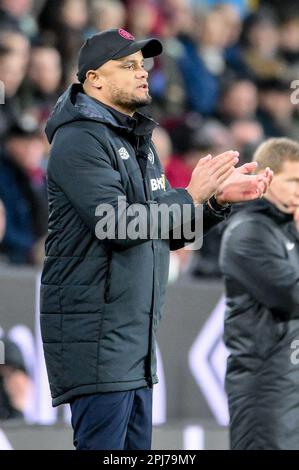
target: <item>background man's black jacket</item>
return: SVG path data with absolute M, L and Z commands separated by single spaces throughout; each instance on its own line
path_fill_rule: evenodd
M 185 189 L 170 190 L 151 140 L 151 134 L 156 122 L 137 112 L 132 119 L 117 112 L 82 93 L 81 84 L 71 86 L 59 100 L 47 125 L 46 133 L 52 145 L 48 171 L 49 213 L 49 233 L 46 244 L 46 257 L 42 276 L 41 297 L 41 326 L 46 362 L 54 407 L 78 395 L 99 392 L 129 390 L 156 383 L 155 333 L 160 319 L 168 276 L 169 248 L 176 249 L 184 246 L 184 240 L 171 240 L 171 232 L 182 223 L 175 215 L 170 221 L 170 240 L 149 238 L 133 240 L 123 239 L 101 241 L 94 234 L 99 217 L 95 216 L 97 205 L 107 203 L 116 208 L 119 197 L 125 198 L 126 205 L 119 215 L 123 217 L 128 214 L 131 205 L 137 203 L 145 210 L 149 219 L 150 204 L 186 204 L 191 207 L 193 218 L 195 209 L 191 198 Z M 222 219 L 213 215 L 205 205 L 204 212 L 206 230 Z
M 228 394 L 231 425 L 231 445 L 233 449 L 299 449 L 299 364 L 292 363 L 298 359 L 293 341 L 299 339 L 299 237 L 291 216 L 282 213 L 276 207 L 265 200 L 249 203 L 229 219 L 222 241 L 220 264 L 224 274 L 227 299 L 227 309 L 225 319 L 224 339 L 230 353 L 227 366 L 226 389 Z

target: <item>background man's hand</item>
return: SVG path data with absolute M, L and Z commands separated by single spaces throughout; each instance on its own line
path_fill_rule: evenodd
M 242 202 L 253 200 L 261 197 L 267 190 L 273 178 L 273 172 L 268 168 L 262 172 L 256 175 L 251 174 L 257 169 L 257 162 L 250 162 L 252 163 L 247 163 L 238 168 L 235 168 L 229 177 L 218 187 L 215 195 L 218 203 L 220 204 Z

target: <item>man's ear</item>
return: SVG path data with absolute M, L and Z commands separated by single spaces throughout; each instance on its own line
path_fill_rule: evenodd
M 97 71 L 93 70 L 89 70 L 86 74 L 86 79 L 90 85 L 94 88 L 101 89 L 102 87 L 102 78 Z

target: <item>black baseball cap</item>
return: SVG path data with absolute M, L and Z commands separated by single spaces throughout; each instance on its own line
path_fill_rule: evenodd
M 3 342 L 4 346 L 4 362 L 3 366 L 8 366 L 13 367 L 16 369 L 21 370 L 26 373 L 28 373 L 27 370 L 22 352 L 19 346 L 15 342 L 11 340 L 6 336 L 2 336 L 0 339 Z
M 78 71 L 77 76 L 79 81 L 83 83 L 86 77 L 87 70 L 95 70 L 108 61 L 118 59 L 134 53 L 141 50 L 144 57 L 145 58 L 153 57 L 159 55 L 163 51 L 162 43 L 157 39 L 153 38 L 137 41 L 134 36 L 124 29 L 109 29 L 96 34 L 86 40 L 80 50 L 78 60 Z

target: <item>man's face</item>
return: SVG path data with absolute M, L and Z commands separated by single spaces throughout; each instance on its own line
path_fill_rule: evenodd
M 33 50 L 29 67 L 28 74 L 29 79 L 39 88 L 42 92 L 50 94 L 55 92 L 59 85 L 61 78 L 61 65 L 60 58 L 58 53 L 55 49 L 48 47 L 50 48 L 37 48 Z
M 1 79 L 5 86 L 5 96 L 10 97 L 14 96 L 18 89 L 24 78 L 26 69 L 26 65 L 22 57 L 14 53 L 10 53 L 1 58 L 0 63 L 0 75 Z
M 116 60 L 111 60 L 106 63 L 97 69 L 96 73 L 99 79 L 100 89 L 99 99 L 103 102 L 123 112 L 131 114 L 135 112 L 138 108 L 146 105 L 151 102 L 151 98 L 149 94 L 148 83 L 147 84 L 148 73 L 144 68 L 144 59 L 141 51 Z
M 286 213 L 294 213 L 299 206 L 299 162 L 291 161 L 284 161 L 282 169 L 279 173 L 275 174 L 272 182 L 267 192 L 267 195 L 272 202 L 281 210 Z

